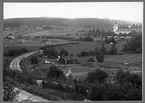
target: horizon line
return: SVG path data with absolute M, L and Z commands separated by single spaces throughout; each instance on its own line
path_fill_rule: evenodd
M 140 21 L 136 21 L 122 20 L 118 19 L 104 18 L 99 18 L 95 17 L 97 18 L 93 17 L 47 17 L 43 16 L 45 17 L 21 17 L 7 18 L 3 18 L 3 20 L 14 19 L 22 19 L 29 18 L 27 19 L 32 18 L 52 18 L 65 19 L 104 19 L 108 20 L 106 19 L 111 20 L 113 20 L 116 21 L 114 20 L 118 21 L 122 21 L 134 23 L 141 23 L 142 25 L 142 22 Z

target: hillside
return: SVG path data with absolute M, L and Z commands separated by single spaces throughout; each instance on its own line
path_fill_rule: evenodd
M 74 19 L 58 18 L 46 18 L 42 17 L 40 18 L 22 18 L 6 19 L 4 21 L 4 27 L 14 28 L 24 24 L 29 25 L 55 25 L 67 27 L 71 27 L 84 28 L 95 28 L 104 29 L 105 31 L 112 30 L 113 28 L 113 26 L 115 22 L 119 24 L 123 24 L 127 25 L 134 24 L 131 22 L 116 20 L 105 19 L 91 18 L 80 18 Z

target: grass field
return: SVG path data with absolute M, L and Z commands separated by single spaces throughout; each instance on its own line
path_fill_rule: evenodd
M 140 54 L 132 54 L 134 55 L 129 54 L 125 54 L 123 55 L 111 55 L 105 56 L 105 60 L 104 63 L 100 63 L 97 61 L 95 56 L 93 57 L 93 56 L 85 57 L 79 57 L 77 58 L 80 63 L 81 64 L 75 64 L 61 65 L 57 64 L 57 66 L 63 70 L 65 74 L 67 73 L 70 68 L 72 72 L 72 76 L 76 78 L 81 78 L 81 79 L 85 77 L 87 73 L 93 71 L 93 70 L 101 68 L 102 69 L 106 72 L 112 75 L 113 74 L 115 74 L 119 69 L 128 70 L 132 72 L 133 71 L 142 71 L 142 55 Z M 40 71 L 41 71 L 41 69 L 45 71 L 45 70 L 49 70 L 50 64 L 46 64 L 42 63 L 42 64 L 37 65 L 40 69 L 37 70 Z M 91 57 L 92 57 L 94 58 L 95 62 L 91 62 L 93 63 L 86 61 Z M 125 65 L 124 62 L 128 62 L 129 61 L 132 60 L 133 65 Z M 137 65 L 134 65 L 135 64 Z
M 42 44 L 46 44 L 50 45 L 53 44 L 57 44 L 70 43 L 71 41 L 60 39 L 55 39 L 51 38 L 47 39 L 42 38 L 38 39 L 36 38 L 32 38 L 34 39 L 25 40 L 25 42 L 23 43 L 20 42 L 24 39 L 12 40 L 6 40 L 5 38 L 4 45 L 7 47 L 4 47 L 5 52 L 6 51 L 10 49 L 25 48 L 27 48 L 29 50 L 38 50 L 41 46 Z
M 91 50 L 95 50 L 96 47 L 100 48 L 101 46 L 101 44 L 99 44 L 96 42 L 81 42 L 78 44 L 69 44 L 55 47 L 58 49 L 56 50 L 60 50 L 61 48 L 65 48 L 68 52 L 75 55 L 81 52 L 82 51 L 87 50 L 85 51 Z M 117 47 L 119 52 L 121 52 L 123 48 L 123 43 L 119 43 L 115 46 Z M 111 45 L 109 44 L 105 44 L 105 46 L 107 49 L 108 51 L 110 49 Z
M 77 31 L 66 29 L 65 30 L 59 29 L 52 29 L 48 30 L 45 30 L 33 33 L 27 34 L 22 35 L 25 36 L 41 36 L 45 35 L 49 36 L 60 35 L 72 34 L 76 32 Z
M 115 70 L 119 69 L 114 66 L 115 64 L 118 65 L 122 64 L 121 66 L 124 68 L 123 65 L 124 62 L 128 62 L 129 60 L 133 60 L 132 63 L 135 64 L 136 64 L 141 67 L 142 63 L 142 55 L 140 54 L 126 54 L 122 55 L 111 55 L 105 56 L 105 60 L 103 64 L 102 62 L 101 64 L 97 62 L 96 57 L 92 57 L 95 59 L 95 63 L 93 63 L 92 68 L 90 65 L 87 60 L 91 57 L 79 57 L 78 59 L 80 63 L 81 61 L 81 65 L 68 65 L 64 67 L 61 68 L 66 72 L 68 71 L 68 69 L 72 68 L 73 76 L 80 76 L 97 68 L 98 66 L 103 68 L 107 68 L 107 72 L 111 70 L 112 71 L 117 71 Z M 39 38 L 34 38 L 30 40 L 26 40 L 26 41 L 27 42 L 23 43 L 18 42 L 21 40 L 12 40 L 6 41 L 3 43 L 7 46 L 4 49 L 5 51 L 10 49 L 17 48 L 27 48 L 29 50 L 33 50 L 31 51 L 38 50 L 40 48 L 41 44 L 47 43 L 48 44 L 53 44 L 69 42 L 67 40 L 57 39 L 47 39 L 42 38 L 38 39 Z M 95 50 L 96 47 L 100 48 L 101 46 L 102 45 L 96 42 L 79 42 L 79 44 L 69 44 L 57 46 L 56 48 L 58 51 L 62 48 L 64 48 L 70 53 L 68 54 L 73 54 L 75 56 L 82 51 L 87 50 L 85 51 L 91 50 Z M 124 43 L 120 43 L 116 44 L 118 51 L 119 52 L 121 52 L 123 48 Z M 46 64 L 43 64 L 39 67 L 43 68 L 47 68 L 50 66 Z M 105 44 L 105 48 L 106 46 L 107 50 L 109 50 L 111 46 L 110 44 Z M 45 33 L 44 30 L 43 32 Z M 42 32 L 41 33 L 42 35 Z

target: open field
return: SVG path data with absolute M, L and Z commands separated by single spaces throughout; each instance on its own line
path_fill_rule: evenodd
M 54 45 L 59 44 L 72 43 L 72 42 L 68 40 L 58 39 L 48 38 L 50 39 L 39 38 L 41 39 L 34 38 L 32 39 L 25 40 L 27 39 L 23 40 L 25 39 L 7 40 L 5 38 L 4 43 L 5 46 L 7 46 L 3 49 L 6 51 L 10 49 L 14 49 L 15 47 L 15 49 L 20 48 L 27 48 L 29 50 L 36 50 L 40 48 L 42 44 L 43 46 L 43 44 L 46 45 L 52 45 L 56 44 Z
M 77 58 L 78 60 L 81 64 L 75 64 L 61 65 L 56 63 L 57 66 L 63 70 L 65 74 L 67 73 L 70 68 L 72 72 L 72 76 L 76 78 L 82 78 L 80 79 L 84 78 L 87 73 L 100 68 L 111 75 L 116 73 L 118 69 L 128 70 L 132 72 L 138 72 L 142 71 L 142 55 L 140 54 L 125 54 L 123 55 L 111 55 L 105 56 L 105 61 L 104 63 L 100 63 L 95 59 L 97 58 L 92 56 L 84 57 L 79 57 Z M 47 64 L 43 63 L 41 64 L 36 65 L 36 67 L 40 68 L 35 71 L 41 71 L 42 68 L 43 70 L 44 71 L 49 71 L 49 66 L 50 68 L 51 64 Z M 89 62 L 87 61 L 90 57 L 94 58 L 95 62 Z M 130 61 L 133 63 L 129 65 L 125 65 L 124 62 L 128 62 Z
M 60 36 L 61 35 L 72 34 L 76 32 L 77 31 L 66 29 L 65 30 L 59 29 L 53 29 L 55 30 L 51 29 L 49 30 L 45 30 L 33 33 L 25 34 L 22 36 L 44 36 L 45 35 L 50 36 L 54 36 L 59 35 Z
M 59 50 L 62 48 L 66 48 L 64 49 L 68 50 L 68 52 L 75 55 L 85 50 L 86 51 L 91 50 L 95 50 L 96 47 L 100 48 L 101 46 L 102 45 L 96 42 L 79 42 L 79 44 L 68 44 L 60 46 L 55 47 Z M 117 47 L 119 52 L 121 52 L 123 48 L 123 44 L 125 43 L 119 43 L 115 45 L 117 46 L 115 47 Z M 107 49 L 108 51 L 110 49 L 111 45 L 109 44 L 105 44 L 105 46 Z
M 5 50 L 11 49 L 13 48 L 17 49 L 18 48 L 27 48 L 29 50 L 36 50 L 40 48 L 42 44 L 49 44 L 47 45 L 54 44 L 60 44 L 67 43 L 71 43 L 71 41 L 59 39 L 44 39 L 46 40 L 41 39 L 37 40 L 38 39 L 34 40 L 25 40 L 25 43 L 21 43 L 20 40 L 14 41 L 13 40 L 5 41 L 4 44 L 6 45 Z M 77 54 L 85 50 L 86 51 L 91 50 L 95 50 L 96 47 L 100 48 L 101 46 L 101 44 L 99 44 L 96 42 L 79 42 L 79 44 L 68 44 L 57 46 L 56 45 L 56 49 L 59 51 L 61 48 L 65 48 L 70 54 L 78 55 Z M 115 46 L 117 47 L 119 52 L 121 52 L 123 47 L 123 43 L 119 43 Z M 108 50 L 110 49 L 111 45 L 109 44 L 105 44 L 105 46 L 107 49 Z
M 111 71 L 116 72 L 116 70 L 120 68 L 117 67 L 113 65 L 120 65 L 120 67 L 125 68 L 127 68 L 127 66 L 124 66 L 124 62 L 128 62 L 131 60 L 133 64 L 134 64 L 141 68 L 142 62 L 142 55 L 140 54 L 125 54 L 123 55 L 109 55 L 105 56 L 105 62 L 103 63 L 98 63 L 96 59 L 96 57 L 92 57 L 96 60 L 95 61 L 94 63 L 88 63 L 88 61 L 87 60 L 91 57 L 77 57 L 78 61 L 82 64 L 80 65 L 67 65 L 63 67 L 59 66 L 65 71 L 65 74 L 68 70 L 68 69 L 72 68 L 72 75 L 76 77 L 79 77 L 86 73 L 91 71 L 97 68 L 104 68 L 105 71 L 109 72 Z M 6 46 L 4 50 L 7 50 L 15 48 L 27 48 L 28 50 L 32 50 L 32 51 L 36 50 L 40 48 L 42 44 L 46 44 L 50 45 L 51 44 L 55 44 L 71 42 L 71 41 L 61 39 L 45 38 L 34 38 L 26 40 L 25 41 L 24 43 L 21 43 L 21 40 L 8 40 L 3 43 L 6 45 Z M 84 42 L 80 41 L 79 44 L 68 44 L 57 46 L 56 47 L 56 48 L 59 52 L 61 48 L 64 48 L 70 53 L 68 54 L 72 54 L 76 57 L 77 54 L 85 50 L 85 51 L 92 50 L 92 51 L 95 50 L 96 47 L 100 48 L 101 46 L 102 45 L 97 42 Z M 121 52 L 123 48 L 124 43 L 123 42 L 119 42 L 116 46 L 118 50 L 118 52 Z M 42 64 L 41 63 L 40 68 L 49 68 L 49 65 L 47 64 Z M 111 47 L 111 45 L 110 44 L 105 44 L 105 46 L 107 49 L 108 51 Z M 40 31 L 42 32 L 37 32 L 39 36 L 39 33 L 42 34 L 47 32 L 45 31 Z M 55 32 L 57 32 L 56 30 Z

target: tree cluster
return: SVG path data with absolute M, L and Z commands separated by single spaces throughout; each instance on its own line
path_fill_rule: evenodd
M 88 32 L 88 35 L 95 36 L 93 37 L 102 36 L 112 36 L 117 35 L 115 33 L 110 31 L 106 31 L 98 29 L 92 28 L 94 29 L 90 29 Z
M 112 37 L 108 39 L 106 35 L 105 39 L 105 43 L 110 44 L 110 43 L 117 44 L 116 40 Z
M 56 66 L 52 65 L 49 69 L 49 73 L 48 71 L 47 76 L 49 79 L 50 77 L 61 78 L 65 78 L 65 76 L 62 70 Z
M 108 54 L 113 55 L 117 55 L 118 54 L 117 51 L 116 44 L 112 44 L 111 48 Z
M 49 58 L 53 59 L 57 59 L 58 57 L 58 53 L 56 49 L 54 48 L 44 48 L 43 54 L 47 56 Z
M 108 74 L 102 70 L 100 69 L 96 69 L 95 71 L 91 72 L 88 73 L 86 78 L 85 81 L 93 84 L 97 82 L 97 83 L 101 83 L 105 81 L 105 80 L 108 76 Z
M 63 48 L 62 48 L 59 53 L 59 56 L 68 56 L 69 54 L 69 52 Z
M 101 51 L 97 51 L 96 56 L 97 61 L 101 63 L 102 62 L 104 62 L 104 53 Z
M 3 81 L 3 101 L 11 101 L 15 98 L 16 94 L 13 90 L 14 89 L 14 85 L 13 84 L 10 80 L 6 79 L 6 78 L 5 76 L 5 81 Z
M 123 84 L 125 82 L 130 82 L 134 84 L 139 87 L 142 86 L 142 77 L 141 76 L 136 74 L 132 74 L 128 72 L 124 72 L 123 70 L 119 70 L 116 75 L 115 78 L 115 79 L 118 83 Z
M 94 51 L 88 50 L 90 51 L 84 51 L 80 52 L 77 56 L 79 57 L 90 56 L 95 56 L 96 54 L 96 52 Z
M 94 58 L 89 58 L 88 61 L 91 62 L 95 62 Z
M 27 52 L 29 51 L 25 48 L 20 48 L 22 49 L 11 49 L 4 53 L 4 56 L 18 56 Z
M 108 82 L 101 83 L 97 83 L 91 86 L 91 89 L 87 96 L 87 99 L 94 101 L 99 100 L 142 100 L 142 80 L 141 76 L 135 74 L 131 74 L 128 72 L 118 71 L 114 79 L 118 82 L 112 83 L 106 83 Z
M 39 60 L 37 56 L 32 56 L 30 59 L 31 64 L 38 64 Z
M 129 41 L 127 43 L 124 47 L 123 50 L 124 52 L 129 51 L 131 51 L 133 53 L 142 53 L 142 35 L 139 35 L 135 36 Z
M 82 41 L 94 41 L 94 39 L 88 36 L 89 37 L 80 37 L 79 40 Z

